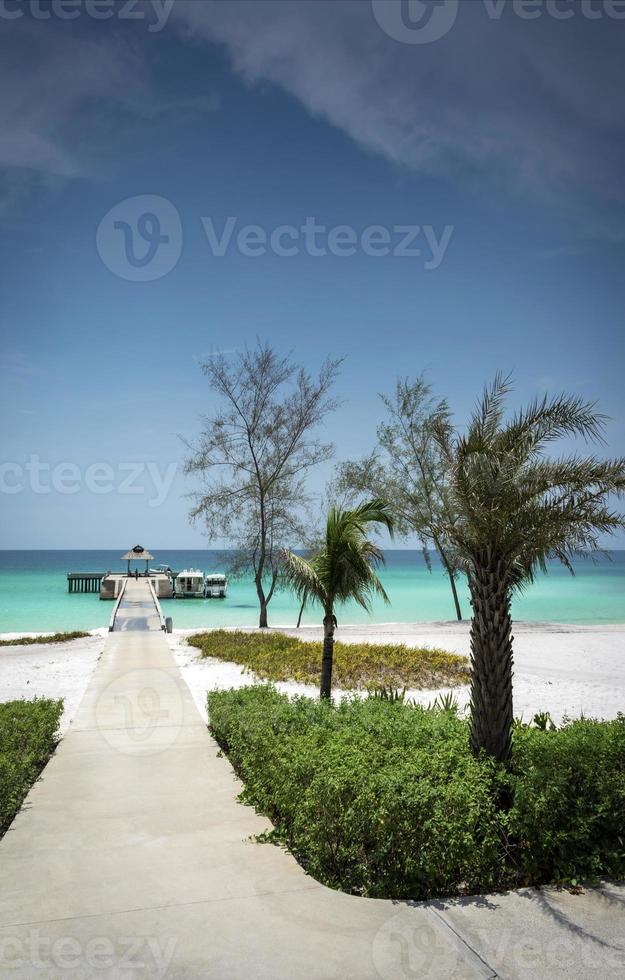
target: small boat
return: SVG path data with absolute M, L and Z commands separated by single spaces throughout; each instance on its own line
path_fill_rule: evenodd
M 226 598 L 227 592 L 227 578 L 225 574 L 219 573 L 211 573 L 205 577 L 205 596 L 208 598 Z
M 177 597 L 205 598 L 205 577 L 203 571 L 196 569 L 185 569 L 176 576 L 174 587 L 174 596 Z
M 171 577 L 172 573 L 172 570 L 170 566 L 166 564 L 160 564 L 154 568 L 149 568 L 149 575 L 158 575 L 165 574 Z

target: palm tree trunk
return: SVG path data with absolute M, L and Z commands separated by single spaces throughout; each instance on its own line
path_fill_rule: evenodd
M 471 579 L 473 614 L 471 626 L 471 654 L 472 668 L 471 691 L 471 747 L 474 755 L 483 750 L 497 761 L 506 762 L 510 757 L 513 719 L 512 674 L 513 661 L 510 604 L 510 595 L 502 562 L 492 561 L 482 564 L 475 563 Z
M 323 621 L 324 629 L 323 650 L 320 689 L 320 698 L 331 699 L 334 638 L 336 623 L 332 608 L 325 611 L 326 613 Z

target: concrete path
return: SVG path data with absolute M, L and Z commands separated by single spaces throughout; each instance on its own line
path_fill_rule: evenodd
M 292 857 L 275 846 L 250 842 L 249 837 L 269 827 L 267 821 L 236 801 L 240 786 L 203 724 L 158 627 L 145 582 L 130 582 L 118 621 L 71 728 L 0 845 L 0 977 L 21 980 L 107 980 L 161 978 L 172 980 L 301 980 L 399 980 L 419 977 L 452 980 L 495 977 L 544 980 L 605 978 L 625 974 L 625 889 L 611 886 L 580 896 L 530 890 L 505 896 L 415 905 L 360 899 L 330 891 L 306 876 Z

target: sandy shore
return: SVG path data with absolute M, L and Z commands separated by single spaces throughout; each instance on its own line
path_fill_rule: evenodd
M 102 652 L 108 629 L 93 630 L 88 637 L 57 644 L 38 644 L 0 648 L 0 702 L 23 699 L 31 700 L 36 697 L 63 698 L 65 703 L 60 726 L 61 732 L 65 732 L 74 716 Z M 14 639 L 34 634 L 1 634 L 0 639 Z
M 514 713 L 529 722 L 537 711 L 549 711 L 554 721 L 559 724 L 564 716 L 577 717 L 581 714 L 608 719 L 625 710 L 625 625 L 577 626 L 558 624 L 517 622 L 515 626 Z M 469 623 L 423 623 L 412 624 L 388 624 L 365 626 L 343 626 L 337 632 L 337 638 L 344 642 L 368 642 L 403 643 L 410 646 L 434 646 L 469 656 Z M 185 637 L 198 630 L 180 630 L 169 636 L 172 651 L 202 715 L 206 718 L 206 691 L 241 686 L 252 682 L 254 677 L 237 665 L 212 659 L 199 660 L 196 650 L 186 644 Z M 280 631 L 303 639 L 321 640 L 322 628 L 303 627 L 299 630 L 287 628 Z M 305 684 L 281 683 L 276 686 L 284 692 L 315 695 L 316 689 Z M 407 693 L 419 703 L 427 704 L 450 688 L 433 691 L 413 691 Z M 453 691 L 461 707 L 467 706 L 469 694 L 468 687 L 459 687 Z
M 515 714 L 529 721 L 536 711 L 549 711 L 557 724 L 564 715 L 612 718 L 625 709 L 625 625 L 580 626 L 515 623 L 515 657 L 514 696 Z M 65 708 L 61 728 L 66 731 L 74 715 L 102 652 L 107 630 L 92 631 L 89 637 L 61 644 L 6 647 L 0 648 L 0 701 L 40 697 L 64 698 Z M 469 623 L 432 623 L 344 626 L 337 631 L 337 638 L 344 642 L 380 642 L 435 646 L 467 656 L 469 652 Z M 179 630 L 167 637 L 175 659 L 202 715 L 206 719 L 206 691 L 244 686 L 256 679 L 236 664 L 199 658 L 195 649 L 186 645 L 186 636 L 198 630 Z M 290 694 L 316 695 L 316 687 L 288 682 L 277 684 L 278 688 Z M 299 630 L 285 628 L 282 632 L 305 639 L 321 640 L 321 627 L 303 627 Z M 419 703 L 426 704 L 450 688 L 407 692 Z M 468 703 L 468 687 L 459 687 L 453 691 L 461 707 Z M 17 638 L 26 634 L 2 634 L 2 639 Z M 336 696 L 346 693 L 336 689 Z

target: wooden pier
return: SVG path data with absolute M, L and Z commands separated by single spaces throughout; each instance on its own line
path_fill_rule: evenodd
M 97 572 L 73 572 L 67 574 L 68 593 L 86 593 L 99 594 L 101 599 L 115 600 L 119 596 L 123 582 L 130 578 L 134 579 L 134 575 L 129 575 L 125 573 Z M 173 594 L 172 578 L 163 573 L 153 573 L 149 575 L 141 574 L 138 580 L 147 579 L 152 582 L 158 598 L 171 598 Z
M 101 573 L 77 572 L 75 573 L 68 573 L 67 577 L 68 585 L 68 591 L 71 593 L 100 593 L 102 579 L 105 577 L 106 573 Z
M 167 567 L 167 571 L 149 570 L 149 562 L 154 560 L 154 556 L 140 545 L 137 545 L 121 557 L 128 564 L 126 572 L 69 572 L 67 578 L 69 593 L 97 593 L 102 600 L 118 600 L 128 579 L 148 579 L 149 587 L 153 592 L 156 603 L 160 599 L 173 598 L 173 583 L 177 574 Z M 131 562 L 145 562 L 145 571 L 131 571 Z

